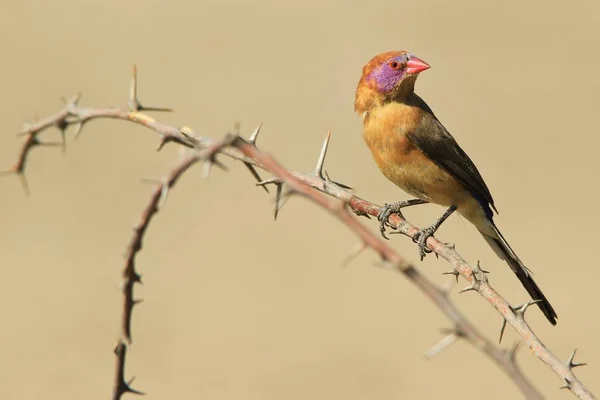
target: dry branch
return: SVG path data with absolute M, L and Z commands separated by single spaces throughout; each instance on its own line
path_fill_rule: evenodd
M 187 169 L 197 162 L 204 162 L 206 174 L 213 164 L 223 166 L 214 158 L 219 153 L 244 162 L 254 177 L 261 181 L 254 167 L 268 171 L 276 177 L 257 184 L 263 186 L 270 184 L 276 185 L 276 216 L 286 196 L 300 194 L 328 210 L 359 236 L 361 242 L 353 251 L 354 255 L 367 248 L 376 251 L 388 267 L 401 273 L 417 286 L 455 325 L 446 331 L 447 336 L 428 352 L 428 356 L 436 354 L 459 339 L 467 341 L 492 359 L 510 378 L 527 398 L 538 399 L 542 397 L 521 372 L 515 361 L 516 345 L 509 351 L 501 349 L 481 334 L 456 307 L 445 291 L 436 286 L 419 273 L 417 269 L 384 241 L 359 222 L 350 212 L 367 217 L 378 215 L 380 206 L 355 196 L 346 186 L 330 180 L 323 167 L 330 135 L 326 139 L 314 173 L 308 174 L 286 170 L 269 155 L 258 150 L 255 144 L 260 128 L 253 133 L 250 142 L 231 134 L 221 141 L 195 135 L 191 129 L 174 127 L 158 122 L 141 111 L 171 111 L 165 108 L 142 107 L 137 97 L 137 74 L 135 69 L 130 91 L 129 107 L 95 108 L 78 106 L 80 94 L 68 100 L 62 110 L 42 120 L 26 125 L 22 133 L 26 137 L 17 160 L 4 174 L 18 174 L 27 189 L 25 177 L 27 158 L 33 148 L 44 143 L 39 141 L 39 134 L 53 126 L 58 128 L 63 135 L 69 126 L 74 125 L 76 138 L 86 123 L 93 119 L 106 118 L 130 121 L 144 126 L 158 133 L 161 137 L 158 150 L 168 143 L 175 143 L 193 149 L 190 155 L 175 166 L 164 179 L 159 181 L 136 227 L 125 256 L 121 336 L 116 348 L 117 364 L 113 399 L 118 399 L 126 392 L 140 393 L 131 388 L 124 378 L 125 356 L 131 340 L 131 322 L 133 306 L 137 303 L 133 295 L 134 285 L 140 282 L 140 276 L 135 269 L 135 257 L 142 247 L 143 238 L 151 220 L 165 200 L 168 192 Z M 510 324 L 536 356 L 553 370 L 563 380 L 563 386 L 582 399 L 595 398 L 573 373 L 572 368 L 583 364 L 573 363 L 575 351 L 566 362 L 560 360 L 545 347 L 524 319 L 525 311 L 533 302 L 513 307 L 490 286 L 485 272 L 478 266 L 472 267 L 451 247 L 430 236 L 426 244 L 434 253 L 448 261 L 453 269 L 447 273 L 466 278 L 470 285 L 461 291 L 476 291 L 503 316 L 502 333 L 506 324 Z M 397 215 L 391 215 L 390 224 L 399 233 L 412 237 L 420 230 Z M 326 197 L 322 193 L 341 200 L 341 202 Z

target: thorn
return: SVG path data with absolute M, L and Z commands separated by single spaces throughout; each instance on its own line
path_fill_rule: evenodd
M 66 131 L 69 125 L 65 118 L 61 120 L 57 121 L 56 125 L 60 132 L 61 136 L 61 141 L 62 153 L 64 154 L 66 151 Z
M 26 196 L 28 197 L 30 196 L 30 192 L 27 180 L 25 176 L 24 171 L 23 169 L 19 170 L 15 165 L 11 169 L 3 171 L 0 171 L 0 177 L 8 176 L 11 175 L 15 174 L 19 176 L 22 185 Z
M 177 129 L 179 134 L 181 134 L 187 141 L 187 145 L 188 143 L 191 148 L 200 149 L 206 147 L 204 146 L 203 146 L 201 142 L 190 127 L 186 126 L 182 126 L 184 127 L 178 127 Z M 176 139 L 171 139 L 174 140 Z
M 213 164 L 222 170 L 226 172 L 228 171 L 228 169 L 225 164 L 218 160 L 214 157 L 213 158 L 211 161 L 212 163 Z
M 66 108 L 68 112 L 72 115 L 74 112 L 82 95 L 82 92 L 78 92 L 77 94 L 68 99 L 62 98 Z
M 532 305 L 540 302 L 542 300 L 530 300 L 530 301 L 521 305 L 515 307 L 511 306 L 510 307 L 516 314 L 518 316 L 524 317 L 524 314 L 528 307 Z M 503 319 L 502 322 L 499 339 L 499 344 L 501 343 L 503 336 L 507 323 L 506 319 Z
M 454 275 L 456 279 L 456 283 L 458 284 L 458 279 L 460 275 L 460 273 L 455 269 L 451 270 L 453 271 L 443 272 L 442 275 Z
M 473 282 L 479 284 L 482 282 L 487 283 L 488 281 L 486 274 L 490 272 L 484 270 L 480 268 L 480 263 L 479 260 L 474 268 L 472 268 L 471 275 L 473 278 Z
M 571 389 L 571 381 L 567 378 L 563 378 L 565 383 L 564 384 L 563 386 L 559 387 L 559 389 Z
M 216 153 L 210 156 L 204 163 L 203 174 L 203 179 L 208 179 L 213 165 L 214 165 L 220 168 L 225 171 L 228 171 L 227 167 L 222 163 L 216 159 Z
M 367 248 L 367 246 L 364 242 L 360 242 L 360 243 L 355 244 L 352 248 L 349 255 L 345 257 L 341 264 L 341 265 L 344 269 L 346 267 Z
M 186 126 L 182 126 L 184 127 L 179 127 L 177 128 L 180 134 L 181 134 L 187 138 L 193 138 L 193 131 L 190 127 Z
M 491 272 L 482 269 L 480 265 L 480 260 L 478 260 L 476 264 L 476 270 L 479 271 L 480 271 L 486 274 L 488 274 Z
M 323 173 L 323 171 L 324 163 L 331 136 L 331 130 L 329 130 L 325 139 L 318 159 L 315 170 L 315 175 L 324 180 L 326 179 Z M 328 178 L 327 176 L 327 180 L 329 180 Z
M 132 308 L 137 305 L 143 302 L 143 299 L 135 299 L 137 300 L 132 300 L 131 306 Z M 141 284 L 141 279 L 139 281 Z
M 134 389 L 130 386 L 133 381 L 135 380 L 135 377 L 134 377 L 127 382 L 123 382 L 123 387 L 124 392 L 127 392 L 139 395 L 145 395 L 145 393 Z
M 282 183 L 281 179 L 276 177 L 274 178 L 273 178 L 260 182 L 257 183 L 256 186 L 265 186 L 271 184 L 278 185 L 276 184 Z
M 539 303 L 543 301 L 544 300 L 531 300 L 521 305 L 514 307 L 511 306 L 511 308 L 517 315 L 524 316 L 525 312 L 527 308 L 534 304 Z
M 260 184 L 262 180 L 260 176 L 256 170 L 253 165 L 247 162 L 244 162 L 244 164 L 258 183 Z M 264 185 L 259 185 L 262 186 L 264 190 L 268 193 L 270 193 L 269 192 L 268 188 Z
M 170 141 L 169 137 L 165 135 L 161 135 L 161 139 L 159 144 L 156 150 L 157 152 L 161 151 L 166 144 Z
M 469 285 L 471 286 L 468 286 L 459 291 L 459 294 L 461 294 L 465 292 L 476 290 L 477 290 L 474 285 Z
M 353 190 L 353 188 L 337 181 L 333 181 L 329 176 L 328 172 L 325 169 L 324 174 L 326 179 L 325 180 L 330 183 L 332 183 L 344 189 L 351 190 Z
M 249 141 L 252 145 L 256 146 L 256 142 L 259 134 L 262 127 L 262 123 L 258 125 L 250 136 Z
M 456 333 L 452 332 L 445 337 L 438 343 L 431 348 L 425 355 L 425 359 L 430 359 L 452 345 L 452 344 L 456 342 L 459 337 Z
M 140 105 L 137 99 L 137 65 L 133 63 L 132 79 L 130 84 L 129 99 L 128 105 L 130 109 L 134 111 L 138 111 L 140 106 Z
M 274 220 L 277 220 L 278 215 L 283 206 L 287 201 L 291 194 L 290 190 L 283 194 L 283 188 L 284 184 L 281 182 L 277 184 L 274 216 Z
M 76 141 L 79 137 L 81 133 L 83 126 L 85 123 L 85 121 L 84 120 L 80 120 L 80 121 L 76 123 L 75 132 L 74 137 Z
M 138 111 L 142 111 L 161 112 L 173 112 L 173 109 L 165 107 L 164 107 L 144 106 L 138 103 L 139 105 Z
M 30 191 L 29 187 L 28 182 L 24 173 L 22 171 L 18 173 L 19 176 L 25 193 L 28 198 L 30 195 Z
M 203 166 L 202 179 L 206 180 L 210 177 L 209 176 L 212 168 L 213 162 L 210 160 L 208 160 L 204 162 Z
M 570 370 L 573 368 L 581 366 L 585 366 L 588 364 L 586 363 L 575 363 L 574 360 L 575 355 L 577 351 L 577 347 L 576 350 L 575 348 L 567 361 L 567 366 L 569 369 Z
M 143 106 L 140 102 L 138 98 L 137 91 L 137 67 L 135 63 L 133 66 L 132 82 L 131 80 L 129 95 L 128 106 L 130 110 L 138 112 L 145 111 L 172 112 L 173 110 L 169 108 L 159 107 L 151 107 Z
M 497 343 L 501 344 L 501 343 L 505 329 L 507 324 L 507 320 L 503 318 L 501 327 L 500 331 L 499 342 Z
M 68 100 L 68 104 L 75 106 L 77 106 L 81 98 L 82 94 L 82 92 L 78 92 L 77 94 L 72 97 L 72 98 Z
M 244 161 L 244 164 L 250 172 L 253 177 L 254 177 L 256 181 L 260 183 L 262 180 L 260 176 L 254 166 L 250 163 Z M 256 147 L 256 142 L 262 126 L 260 123 L 255 129 L 251 135 L 248 141 L 250 143 Z M 266 192 L 269 193 L 268 187 L 261 185 Z M 237 134 L 239 137 L 239 122 L 237 128 Z

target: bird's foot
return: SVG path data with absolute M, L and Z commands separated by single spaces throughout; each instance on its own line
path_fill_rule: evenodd
M 386 203 L 380 209 L 377 218 L 380 223 L 380 234 L 386 239 L 390 240 L 386 235 L 386 224 L 388 224 L 389 217 L 395 213 L 404 218 L 401 212 L 401 207 L 397 206 L 403 202 L 399 202 L 390 204 Z
M 411 199 L 409 200 L 399 201 L 391 204 L 385 203 L 385 205 L 380 208 L 377 218 L 380 223 L 380 230 L 381 234 L 384 238 L 389 240 L 385 233 L 386 229 L 386 224 L 389 224 L 389 217 L 393 214 L 397 214 L 403 219 L 405 219 L 400 209 L 414 205 L 425 204 L 429 202 L 419 199 Z
M 418 245 L 419 253 L 421 261 L 425 258 L 426 254 L 433 252 L 427 247 L 427 238 L 432 237 L 437 229 L 434 225 L 427 228 L 421 230 L 414 236 L 412 240 Z

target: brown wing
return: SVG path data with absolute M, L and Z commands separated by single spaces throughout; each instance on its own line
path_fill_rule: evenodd
M 424 111 L 422 120 L 417 129 L 407 134 L 409 140 L 430 159 L 464 185 L 479 202 L 488 210 L 490 205 L 497 213 L 492 196 L 480 173 L 473 162 L 437 118 L 427 104 L 418 96 L 414 93 L 413 103 Z

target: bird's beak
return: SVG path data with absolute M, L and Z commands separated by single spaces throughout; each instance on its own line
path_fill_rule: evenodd
M 416 74 L 426 70 L 430 68 L 430 65 L 418 58 L 414 56 L 413 56 L 408 60 L 407 65 L 407 67 L 406 72 L 410 74 Z

